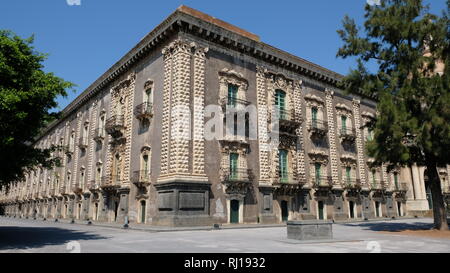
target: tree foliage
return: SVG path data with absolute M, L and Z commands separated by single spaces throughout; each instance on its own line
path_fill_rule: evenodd
M 367 144 L 368 154 L 375 158 L 375 164 L 390 163 L 390 167 L 415 163 L 434 169 L 430 177 L 430 181 L 434 176 L 439 181 L 435 167 L 450 164 L 450 41 L 449 21 L 450 1 L 447 1 L 447 10 L 442 11 L 442 15 L 438 16 L 430 13 L 429 8 L 420 0 L 382 0 L 381 5 L 375 6 L 366 5 L 364 29 L 357 27 L 355 21 L 347 16 L 343 19 L 343 29 L 337 31 L 344 43 L 336 55 L 341 58 L 356 57 L 357 65 L 342 81 L 342 88 L 351 93 L 359 93 L 376 98 L 378 115 L 376 121 L 370 125 L 374 130 L 374 139 Z
M 58 117 L 58 113 L 49 111 L 57 106 L 56 97 L 61 96 L 66 96 L 66 89 L 71 88 L 73 84 L 57 77 L 52 73 L 43 72 L 43 62 L 46 58 L 46 55 L 35 51 L 32 45 L 33 37 L 22 39 L 10 31 L 0 30 L 0 154 L 0 184 L 17 181 L 23 178 L 24 173 L 36 167 L 50 168 L 58 163 L 58 159 L 50 159 L 50 154 L 56 147 L 41 149 L 32 146 L 44 127 Z

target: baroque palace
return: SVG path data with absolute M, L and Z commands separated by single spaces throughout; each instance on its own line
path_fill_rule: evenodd
M 257 35 L 182 5 L 64 109 L 62 118 L 50 125 L 34 144 L 42 148 L 58 145 L 64 147 L 53 154 L 61 158 L 62 166 L 52 169 L 37 168 L 26 175 L 26 179 L 3 188 L 0 192 L 0 204 L 4 214 L 11 216 L 84 221 L 144 223 L 154 225 L 184 226 L 235 223 L 278 223 L 288 220 L 311 219 L 332 219 L 337 220 L 422 215 L 431 209 L 425 168 L 416 165 L 387 172 L 386 166 L 371 167 L 372 159 L 365 154 L 366 141 L 374 135 L 365 125 L 376 117 L 376 100 L 366 96 L 347 95 L 336 87 L 341 75 L 263 43 Z M 221 109 L 234 109 L 236 116 L 253 104 L 257 110 L 254 119 L 245 114 L 245 131 L 229 130 L 221 139 L 205 139 L 205 124 L 214 118 L 204 110 L 207 105 L 216 105 Z M 444 193 L 449 196 L 450 165 L 439 169 Z M 277 130 L 279 140 L 276 145 L 268 145 L 273 130 Z M 248 137 L 249 127 L 257 132 L 257 138 Z M 270 125 L 277 117 L 279 126 L 273 129 Z

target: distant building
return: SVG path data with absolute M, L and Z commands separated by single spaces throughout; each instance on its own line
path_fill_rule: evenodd
M 424 168 L 416 166 L 387 172 L 386 166 L 370 168 L 371 159 L 365 153 L 365 142 L 374 135 L 365 125 L 376 116 L 376 102 L 370 97 L 345 94 L 335 86 L 343 76 L 261 42 L 258 36 L 182 5 L 64 109 L 63 117 L 49 126 L 35 144 L 38 148 L 60 145 L 67 147 L 53 154 L 62 158 L 63 166 L 50 170 L 37 168 L 22 181 L 2 190 L 0 200 L 6 214 L 27 217 L 62 218 L 123 223 L 127 216 L 130 222 L 173 226 L 210 225 L 214 223 L 277 223 L 291 219 L 355 219 L 389 217 L 422 214 L 429 210 Z M 203 109 L 209 105 L 217 105 L 216 109 L 234 110 L 234 114 L 220 116 L 218 126 L 226 122 L 228 130 L 221 139 L 206 139 L 206 124 L 214 119 Z M 439 170 L 444 192 L 449 193 L 450 166 Z M 246 121 L 243 132 L 228 125 L 233 119 Z M 269 136 L 279 134 L 279 142 L 271 143 Z M 257 138 L 250 138 L 250 132 L 257 132 Z M 253 114 L 247 111 L 252 105 L 256 110 Z M 278 119 L 279 128 L 270 125 Z

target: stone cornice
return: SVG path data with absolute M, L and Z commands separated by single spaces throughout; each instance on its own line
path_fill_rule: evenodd
M 259 41 L 259 37 L 250 33 L 219 20 L 205 20 L 205 14 L 183 6 L 181 6 L 148 34 L 134 47 L 110 68 L 84 91 L 62 111 L 62 117 L 48 126 L 36 140 L 37 141 L 41 138 L 49 131 L 64 120 L 85 103 L 100 92 L 109 84 L 115 80 L 140 60 L 156 49 L 159 45 L 178 33 L 183 32 L 189 33 L 203 39 L 226 46 L 228 48 L 264 61 L 294 72 L 325 83 L 334 86 L 344 77 L 337 73 Z

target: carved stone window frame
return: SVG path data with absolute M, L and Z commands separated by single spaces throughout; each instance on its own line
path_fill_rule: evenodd
M 247 98 L 247 92 L 249 84 L 247 79 L 244 78 L 243 74 L 231 69 L 225 68 L 218 72 L 219 78 L 219 105 L 227 102 L 228 98 L 228 87 L 230 84 L 235 85 L 238 87 L 237 95 L 237 99 L 244 100 L 244 102 Z

